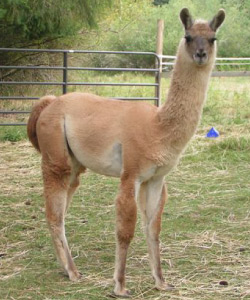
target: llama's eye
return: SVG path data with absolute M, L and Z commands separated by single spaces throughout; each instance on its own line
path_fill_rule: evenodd
M 189 35 L 186 35 L 185 38 L 187 43 L 188 43 L 192 42 L 193 38 Z
M 209 39 L 209 41 L 212 45 L 214 42 L 215 40 L 216 42 L 217 38 L 213 37 L 214 38 Z

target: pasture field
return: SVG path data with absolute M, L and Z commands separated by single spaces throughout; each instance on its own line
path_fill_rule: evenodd
M 175 286 L 174 291 L 160 292 L 154 289 L 149 267 L 147 249 L 139 218 L 135 236 L 129 251 L 127 270 L 127 285 L 132 293 L 132 299 L 217 300 L 250 299 L 250 121 L 250 98 L 248 78 L 212 78 L 202 120 L 197 133 L 189 145 L 178 167 L 166 177 L 168 188 L 169 198 L 164 211 L 161 238 L 161 252 L 164 275 L 167 281 Z M 0 299 L 83 299 L 89 300 L 110 299 L 109 293 L 114 289 L 112 279 L 114 267 L 115 239 L 114 233 L 115 219 L 114 201 L 119 180 L 105 177 L 89 172 L 81 176 L 81 185 L 74 198 L 66 219 L 66 232 L 76 264 L 83 275 L 81 282 L 73 283 L 65 276 L 56 260 L 45 219 L 40 166 L 40 157 L 31 146 L 25 136 L 25 128 L 0 128 Z M 218 139 L 205 139 L 205 134 L 213 125 L 221 133 Z M 169 80 L 163 79 L 163 96 L 169 84 Z

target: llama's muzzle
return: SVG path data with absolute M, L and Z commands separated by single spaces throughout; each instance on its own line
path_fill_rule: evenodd
M 207 52 L 203 49 L 198 49 L 194 55 L 193 56 L 194 61 L 199 65 L 202 65 L 206 63 L 208 59 L 208 57 Z

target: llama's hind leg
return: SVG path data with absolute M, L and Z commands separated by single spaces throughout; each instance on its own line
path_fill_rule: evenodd
M 155 281 L 155 285 L 157 289 L 165 290 L 171 288 L 171 286 L 165 283 L 162 272 L 161 265 L 160 256 L 159 237 L 161 229 L 161 219 L 165 202 L 166 201 L 167 193 L 165 185 L 163 183 L 163 177 L 158 179 L 149 181 L 141 186 L 139 201 L 139 205 L 142 212 L 143 223 L 146 236 L 149 254 L 149 259 L 153 277 Z
M 66 210 L 67 210 L 69 193 L 70 189 L 70 174 L 60 174 L 60 176 L 54 172 L 50 171 L 45 167 L 46 172 L 44 172 L 44 191 L 46 203 L 46 216 L 48 224 L 52 238 L 55 250 L 58 260 L 71 280 L 74 281 L 78 280 L 81 276 L 76 267 L 72 258 L 69 248 L 65 233 L 65 227 L 64 222 Z
M 80 174 L 85 172 L 86 168 L 82 166 L 81 166 L 76 162 L 74 162 L 70 178 L 69 185 L 67 193 L 67 202 L 65 211 L 65 215 L 67 212 L 69 207 L 72 200 L 74 194 L 78 187 L 80 183 Z

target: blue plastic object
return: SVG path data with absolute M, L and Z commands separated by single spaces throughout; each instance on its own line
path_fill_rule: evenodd
M 208 132 L 206 135 L 207 138 L 215 138 L 219 137 L 219 133 L 213 126 Z

